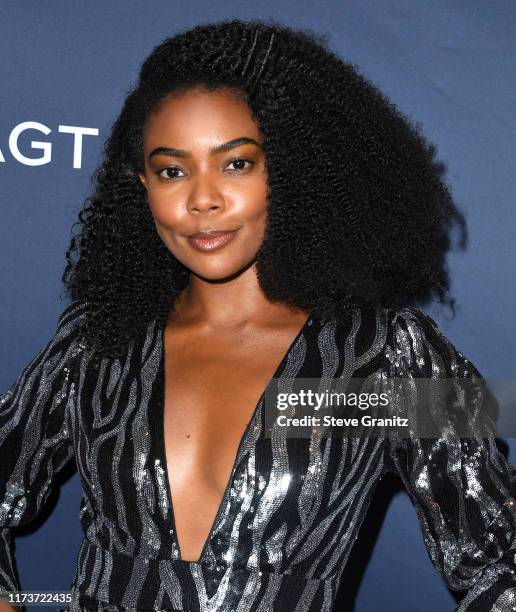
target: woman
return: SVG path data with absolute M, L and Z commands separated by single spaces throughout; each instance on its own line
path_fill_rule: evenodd
M 483 439 L 367 437 L 290 436 L 274 425 L 266 436 L 264 398 L 269 381 L 376 376 L 482 381 L 480 373 L 414 303 L 433 296 L 453 307 L 444 260 L 449 230 L 460 218 L 433 160 L 436 151 L 383 95 L 313 35 L 260 22 L 233 21 L 197 27 L 163 42 L 150 55 L 113 128 L 93 196 L 80 214 L 81 232 L 71 240 L 64 280 L 73 300 L 61 315 L 54 338 L 31 362 L 1 401 L 0 513 L 2 532 L 0 584 L 5 594 L 19 589 L 12 566 L 10 528 L 30 521 L 42 508 L 55 474 L 74 456 L 83 488 L 80 517 L 85 536 L 80 549 L 69 610 L 332 611 L 341 575 L 376 485 L 387 470 L 399 473 L 416 509 L 430 558 L 451 589 L 468 591 L 457 610 L 510 610 L 516 605 L 515 554 L 516 550 L 515 475 L 491 439 Z M 455 407 L 467 410 L 471 395 L 456 393 Z

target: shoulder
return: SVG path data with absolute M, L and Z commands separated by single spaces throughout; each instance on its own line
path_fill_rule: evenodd
M 446 342 L 446 338 L 436 322 L 432 317 L 418 307 L 410 306 L 395 308 L 366 305 L 356 305 L 346 319 L 339 320 L 338 324 L 345 334 L 359 340 L 366 338 L 363 345 L 376 344 L 386 345 L 393 341 L 411 340 L 415 341 L 423 337 L 438 342 Z
M 480 376 L 474 365 L 457 346 L 443 331 L 433 317 L 418 307 L 411 306 L 394 309 L 385 309 L 385 315 L 388 326 L 386 348 L 386 356 L 395 366 L 410 370 L 420 376 L 429 377 L 443 377 L 466 376 L 470 374 Z
M 405 327 L 411 325 L 423 328 L 429 331 L 433 331 L 438 333 L 442 333 L 439 329 L 438 325 L 434 319 L 427 313 L 418 307 L 412 306 L 406 306 L 398 308 L 385 308 L 386 315 L 391 326 L 396 327 L 400 326 Z
M 442 348 L 450 348 L 451 342 L 444 333 L 434 318 L 420 308 L 413 306 L 407 306 L 398 308 L 385 308 L 385 314 L 388 330 L 397 342 L 406 341 L 411 341 L 413 345 L 419 341 L 433 342 L 433 344 L 442 345 Z
M 82 327 L 85 321 L 88 307 L 88 303 L 82 300 L 74 300 L 65 306 L 61 311 L 58 317 L 54 335 L 50 343 L 50 348 L 64 348 L 72 344 L 81 346 L 80 339 L 82 335 Z
M 85 318 L 87 310 L 88 304 L 86 301 L 80 300 L 74 300 L 63 308 L 59 316 L 57 325 L 58 329 L 64 327 L 72 325 L 77 325 Z
M 401 344 L 410 345 L 420 349 L 423 338 L 438 343 L 445 339 L 434 319 L 417 307 L 408 306 L 395 308 L 366 304 L 358 304 L 346 312 L 346 316 L 340 317 L 335 321 L 337 341 L 347 350 L 352 350 L 357 355 L 368 354 L 371 358 L 377 356 L 383 352 L 389 354 L 393 346 Z

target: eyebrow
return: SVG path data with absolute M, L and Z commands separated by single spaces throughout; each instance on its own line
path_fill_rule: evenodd
M 261 148 L 261 145 L 255 140 L 249 137 L 240 137 L 216 146 L 209 150 L 209 154 L 215 154 L 235 148 L 244 144 L 253 144 Z M 167 147 L 158 147 L 151 151 L 148 157 L 149 161 L 153 156 L 162 155 L 173 157 L 191 157 L 191 152 L 186 150 Z

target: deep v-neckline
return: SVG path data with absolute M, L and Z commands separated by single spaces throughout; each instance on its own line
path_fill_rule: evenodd
M 185 563 L 201 563 L 205 557 L 209 545 L 230 491 L 233 485 L 235 472 L 239 464 L 241 451 L 244 446 L 253 425 L 261 403 L 272 381 L 280 375 L 284 366 L 298 342 L 303 335 L 309 325 L 311 325 L 314 317 L 312 312 L 305 321 L 290 344 L 276 368 L 272 376 L 266 384 L 256 404 L 249 420 L 240 439 L 228 479 L 214 518 L 203 545 L 199 559 L 194 561 L 182 559 L 176 525 L 171 490 L 171 486 L 167 462 L 165 436 L 165 412 L 166 368 L 165 339 L 166 321 L 161 327 L 158 334 L 160 363 L 159 364 L 159 408 L 156 427 L 159 458 L 162 464 L 164 485 L 168 504 L 168 517 L 169 527 L 168 531 L 172 538 L 173 547 L 177 550 L 177 561 Z

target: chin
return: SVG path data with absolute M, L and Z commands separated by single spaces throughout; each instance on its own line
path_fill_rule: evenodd
M 218 281 L 229 280 L 241 273 L 251 265 L 255 261 L 253 259 L 246 263 L 240 264 L 213 266 L 191 266 L 186 264 L 190 271 L 197 276 L 210 281 Z

